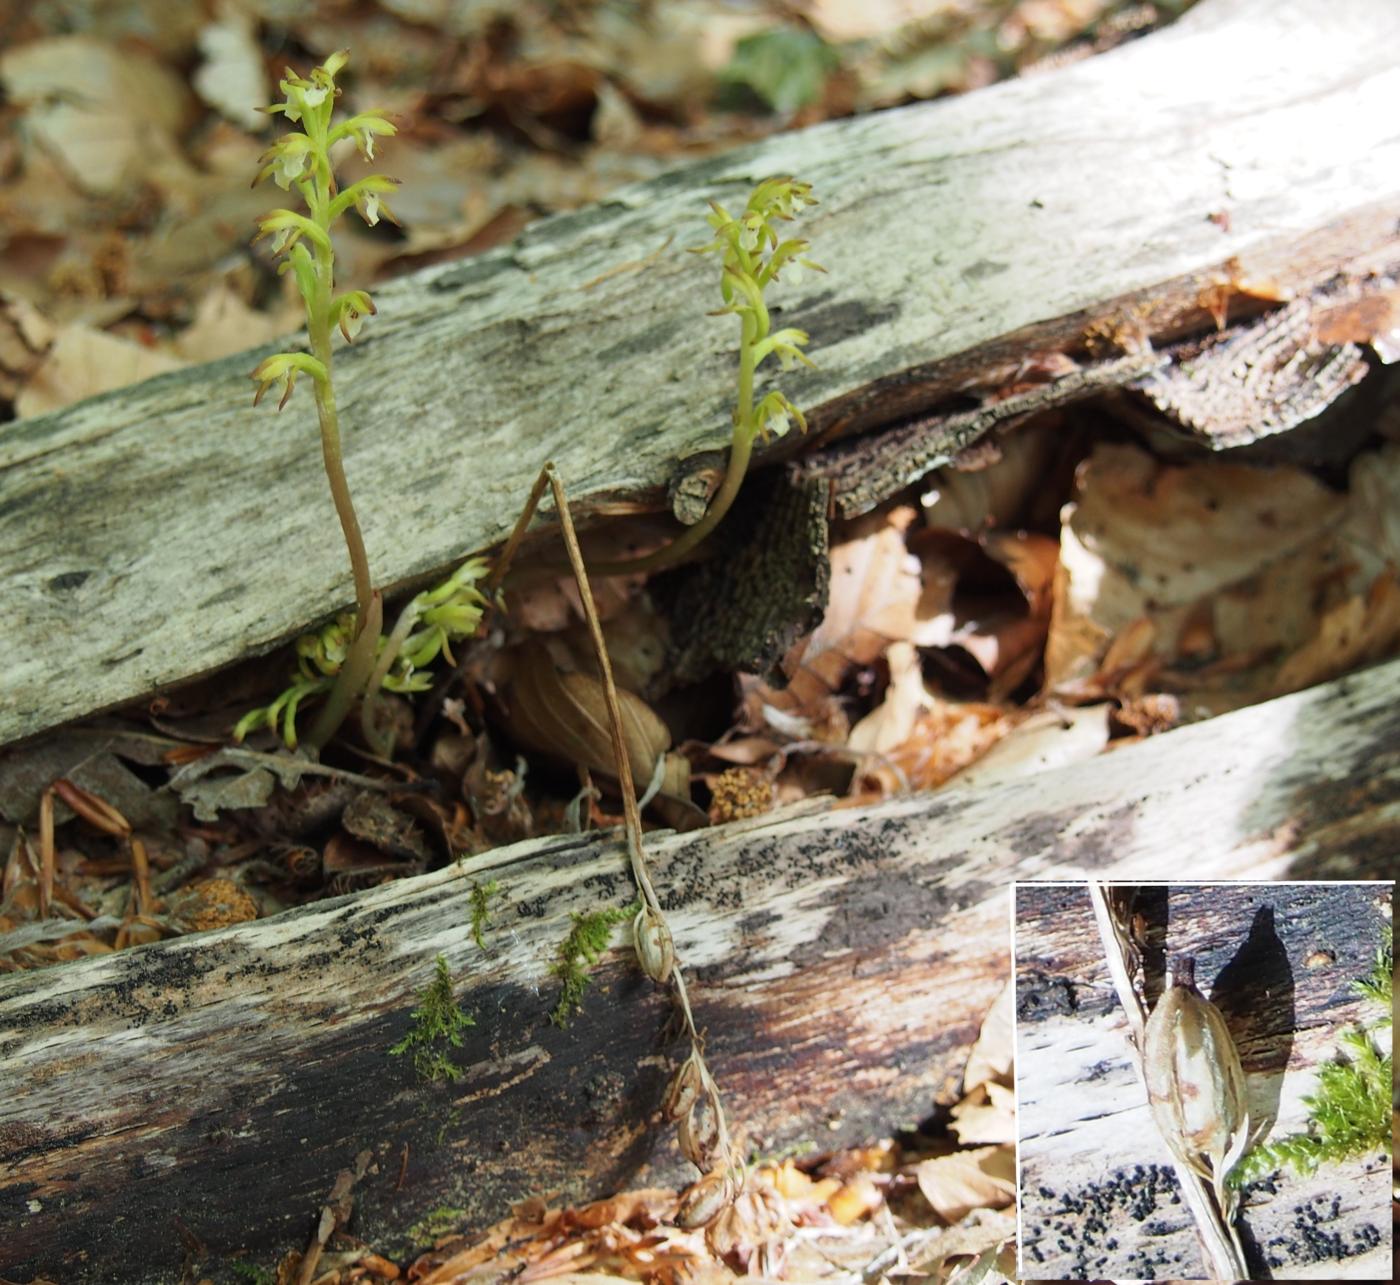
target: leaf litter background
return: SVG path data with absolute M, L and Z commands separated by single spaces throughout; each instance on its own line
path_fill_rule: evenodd
M 600 199 L 609 189 L 783 128 L 974 87 L 1094 52 L 1168 21 L 1183 5 L 1074 0 L 821 0 L 811 3 L 429 0 L 304 4 L 275 0 L 183 5 L 73 1 L 8 10 L 0 35 L 5 132 L 0 139 L 0 395 L 13 417 L 35 415 L 183 364 L 205 362 L 298 329 L 299 306 L 247 238 L 277 193 L 248 186 L 270 126 L 261 114 L 284 63 L 303 70 L 338 47 L 352 49 L 347 105 L 393 111 L 401 230 L 380 236 L 347 224 L 337 244 L 342 279 L 364 285 L 509 240 L 531 219 Z M 748 816 L 819 791 L 858 803 L 904 790 L 976 785 L 1087 758 L 1176 725 L 1322 681 L 1396 651 L 1400 636 L 1400 425 L 1380 414 L 1352 460 L 1248 465 L 1184 450 L 1093 405 L 1014 426 L 871 515 L 833 527 L 826 613 L 766 678 L 742 673 L 667 691 L 665 616 L 640 582 L 609 581 L 600 593 L 643 779 L 668 755 L 652 822 L 681 827 Z M 403 775 L 439 785 L 434 795 L 363 788 L 343 775 L 297 777 L 266 758 L 215 753 L 237 715 L 281 686 L 287 658 L 278 656 L 0 755 L 0 838 L 7 854 L 0 907 L 0 969 L 30 968 L 272 913 L 305 900 L 397 878 L 519 837 L 615 820 L 604 796 L 578 795 L 577 764 L 607 779 L 610 751 L 593 730 L 588 696 L 555 689 L 583 651 L 571 585 L 545 577 L 515 603 L 510 625 L 464 654 L 455 677 L 416 711 L 401 704 Z M 999 1001 L 967 1066 L 926 1129 L 856 1151 L 761 1162 L 741 1203 L 707 1234 L 673 1229 L 674 1192 L 633 1192 L 577 1210 L 531 1203 L 475 1244 L 433 1227 L 414 1280 L 561 1280 L 585 1271 L 631 1280 L 999 1278 L 1014 1258 L 1009 1014 Z M 319 1279 L 393 1278 L 399 1267 L 333 1237 Z M 639 536 L 601 530 L 592 553 Z M 293 1280 L 295 1252 L 277 1270 Z

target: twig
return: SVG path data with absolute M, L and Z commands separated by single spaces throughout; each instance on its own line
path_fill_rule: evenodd
M 372 1152 L 364 1149 L 356 1157 L 354 1169 L 343 1169 L 337 1175 L 327 1202 L 322 1209 L 317 1228 L 303 1256 L 296 1285 L 310 1285 L 327 1242 L 334 1231 L 347 1222 L 353 1205 L 353 1188 L 363 1177 L 372 1159 Z
M 645 905 L 634 923 L 635 946 L 645 972 L 660 984 L 670 981 L 692 1050 L 667 1092 L 666 1114 L 677 1120 L 682 1151 L 704 1175 L 690 1190 L 682 1203 L 680 1221 L 691 1226 L 709 1222 L 742 1190 L 743 1170 L 733 1162 L 733 1149 L 717 1085 L 703 1059 L 703 1039 L 696 1027 L 683 972 L 675 959 L 671 934 L 654 888 L 643 846 L 640 810 L 624 737 L 622 716 L 607 649 L 562 482 L 552 462 L 545 465 L 541 476 L 551 488 L 566 548 L 599 667 L 624 814 L 624 824 L 630 868 Z M 539 480 L 511 540 L 522 531 L 543 488 Z

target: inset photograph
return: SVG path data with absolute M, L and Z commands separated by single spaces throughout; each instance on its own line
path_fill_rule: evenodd
M 1017 883 L 1014 905 L 1021 1276 L 1039 1279 L 1392 1279 L 1392 882 L 1312 884 L 1155 884 Z

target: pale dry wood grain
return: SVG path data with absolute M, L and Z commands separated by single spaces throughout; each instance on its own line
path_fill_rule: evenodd
M 781 291 L 782 322 L 808 328 L 818 369 L 786 383 L 823 431 L 870 426 L 923 410 L 988 361 L 1018 362 L 1029 347 L 1073 344 L 1092 321 L 1132 308 L 1150 331 L 1194 310 L 1202 288 L 1226 282 L 1232 269 L 1304 288 L 1392 236 L 1400 182 L 1399 7 L 1370 0 L 1207 0 L 1175 27 L 1100 58 L 956 99 L 817 126 L 618 192 L 597 207 L 533 225 L 511 246 L 415 275 L 378 291 L 379 318 L 337 364 L 348 468 L 377 580 L 390 587 L 415 582 L 505 535 L 541 463 L 552 457 L 582 509 L 654 494 L 683 457 L 725 441 L 733 370 L 732 326 L 703 314 L 715 304 L 711 264 L 676 250 L 642 272 L 608 272 L 649 255 L 674 234 L 679 246 L 703 238 L 705 200 L 738 201 L 754 179 L 790 171 L 812 182 L 823 200 L 807 228 L 830 274 Z M 10 644 L 0 653 L 0 744 L 263 651 L 350 601 L 349 576 L 323 478 L 309 399 L 279 415 L 250 406 L 252 354 L 172 374 L 0 430 L 0 607 Z M 1207 217 L 1228 210 L 1228 231 Z
M 183 1253 L 176 1217 L 220 1258 L 247 1247 L 263 1257 L 304 1240 L 332 1175 L 368 1146 L 379 1166 L 357 1190 L 357 1232 L 392 1253 L 413 1221 L 445 1205 L 479 1228 L 526 1194 L 600 1195 L 685 1174 L 658 1108 L 677 1042 L 666 1037 L 663 1001 L 621 949 L 608 958 L 579 1018 L 564 1032 L 546 1020 L 558 994 L 548 966 L 573 911 L 625 903 L 632 895 L 621 844 L 610 836 L 545 839 L 495 851 L 475 862 L 223 931 L 0 980 L 0 1268 L 10 1278 L 45 1272 L 61 1280 L 175 1280 Z M 852 1143 L 916 1121 L 957 1084 L 967 1052 L 1009 969 L 1008 881 L 1015 877 L 1150 876 L 1169 862 L 1202 877 L 1367 875 L 1388 868 L 1400 839 L 1400 662 L 1151 739 L 1082 764 L 990 789 L 899 798 L 878 806 L 781 817 L 648 842 L 659 893 L 692 976 L 695 1011 L 732 1118 L 754 1148 Z M 458 1057 L 465 1079 L 453 1088 L 423 1088 L 386 1048 L 402 1036 L 437 952 L 445 954 L 476 1023 Z M 471 884 L 493 876 L 503 886 L 484 954 L 467 931 Z

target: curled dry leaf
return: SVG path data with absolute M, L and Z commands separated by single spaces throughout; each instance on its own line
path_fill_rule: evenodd
M 1014 726 L 1015 719 L 999 707 L 983 703 L 950 701 L 928 694 L 928 705 L 922 710 L 908 739 L 878 760 L 872 759 L 864 763 L 853 790 L 862 797 L 869 794 L 888 795 L 904 789 L 935 789 L 986 752 Z
M 1016 1137 L 1015 1118 L 1015 1095 L 1009 1087 L 993 1082 L 980 1084 L 952 1109 L 950 1129 L 963 1144 L 1013 1143 Z
M 1009 979 L 985 1017 L 978 1037 L 969 1055 L 963 1078 L 963 1092 L 968 1093 L 980 1085 L 995 1080 L 1003 1080 L 1010 1076 L 1014 1053 L 1013 1030 L 1014 1000 L 1014 981 Z
M 1044 480 L 1045 472 L 1058 449 L 1059 435 L 1051 428 L 1043 427 L 1007 433 L 997 438 L 987 466 L 972 470 L 950 467 L 938 470 L 927 480 L 921 500 L 924 522 L 931 527 L 973 533 L 1015 522 Z
M 603 684 L 587 673 L 560 671 L 546 646 L 528 641 L 513 657 L 508 691 L 509 707 L 505 722 L 513 737 L 525 746 L 612 778 L 615 770 Z M 642 699 L 623 689 L 618 689 L 625 743 L 634 779 L 643 784 L 651 780 L 658 760 L 671 745 L 669 730 Z
M 1110 690 L 1136 697 L 1148 683 L 1163 683 L 1222 708 L 1273 693 L 1277 661 L 1313 638 L 1329 602 L 1368 586 L 1346 586 L 1344 575 L 1357 561 L 1342 532 L 1350 504 L 1298 468 L 1256 468 L 1213 460 L 1183 466 L 1163 464 L 1131 445 L 1107 444 L 1097 447 L 1077 473 L 1077 502 L 1066 507 L 1061 539 L 1061 570 L 1046 653 L 1047 686 L 1080 695 Z
M 983 1146 L 921 1161 L 914 1169 L 921 1192 L 937 1213 L 951 1223 L 957 1222 L 975 1209 L 1001 1209 L 1012 1203 L 1015 1195 L 1015 1152 L 1011 1146 Z
M 921 588 L 918 561 L 906 547 L 905 532 L 915 516 L 912 508 L 905 507 L 852 524 L 851 537 L 832 546 L 829 605 L 821 623 L 811 636 L 796 645 L 780 664 L 790 682 L 780 691 L 752 678 L 743 678 L 745 725 L 751 732 L 774 727 L 785 735 L 844 741 L 848 723 L 835 697 L 852 668 L 874 662 L 895 641 L 910 639 L 918 621 Z

